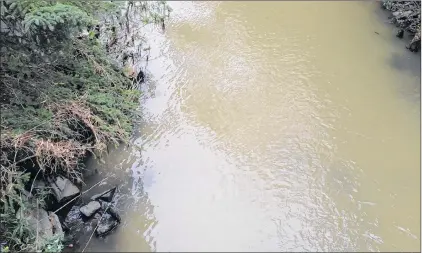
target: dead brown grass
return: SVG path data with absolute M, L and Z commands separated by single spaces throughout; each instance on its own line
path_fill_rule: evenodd
M 0 158 L 0 162 L 4 171 L 14 171 L 24 162 L 30 160 L 37 165 L 43 174 L 63 174 L 76 181 L 81 181 L 81 160 L 89 152 L 97 151 L 97 153 L 101 153 L 106 150 L 106 143 L 114 138 L 99 130 L 99 123 L 98 118 L 94 117 L 92 111 L 83 103 L 79 101 L 73 101 L 63 104 L 54 104 L 50 105 L 55 113 L 52 123 L 52 130 L 50 134 L 45 131 L 40 132 L 37 128 L 32 129 L 18 135 L 14 135 L 9 131 L 4 131 L 1 136 L 1 147 L 2 153 Z M 63 129 L 67 129 L 67 135 L 57 136 L 57 132 L 64 132 Z M 7 183 L 5 178 L 1 183 Z

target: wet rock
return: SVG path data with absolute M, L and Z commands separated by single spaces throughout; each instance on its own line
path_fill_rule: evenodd
M 413 11 L 411 10 L 407 11 L 396 11 L 391 14 L 397 19 L 404 18 L 412 14 Z
M 80 211 L 80 207 L 76 206 L 73 206 L 66 218 L 62 226 L 66 226 L 69 230 L 65 237 L 65 243 L 67 244 L 80 245 L 84 245 L 88 242 L 89 238 L 97 226 L 98 222 L 101 218 L 101 214 L 97 211 L 90 219 L 85 219 Z
M 111 203 L 106 202 L 102 201 L 100 201 L 101 205 L 101 207 L 102 211 L 106 211 L 108 208 L 112 206 Z
M 64 235 L 60 221 L 57 215 L 53 213 L 49 213 L 42 208 L 38 208 L 24 209 L 20 208 L 16 215 L 18 219 L 27 223 L 29 229 L 35 233 L 39 238 L 36 242 L 39 249 L 45 246 L 45 244 L 52 236 L 62 234 L 60 235 Z
M 53 234 L 62 234 L 64 233 L 63 230 L 61 223 L 58 216 L 54 213 L 53 212 L 49 212 L 50 223 L 51 223 L 53 231 Z
M 93 195 L 91 198 L 91 200 L 101 200 L 105 201 L 110 202 L 112 201 L 114 196 L 117 189 L 117 186 L 113 188 L 103 192 L 99 194 Z
M 84 221 L 83 216 L 80 211 L 80 206 L 73 206 L 67 215 L 65 220 L 63 223 L 63 227 L 66 227 L 68 229 L 68 233 L 65 234 L 65 239 L 64 244 L 82 245 L 86 245 L 88 239 L 91 235 L 94 228 L 91 223 L 93 219 L 86 222 Z
M 396 35 L 396 37 L 401 38 L 403 38 L 404 32 L 404 30 L 403 29 L 399 29 Z
M 102 202 L 101 203 L 101 208 L 104 213 L 104 211 L 107 212 L 109 214 L 119 223 L 121 222 L 121 218 L 116 209 L 113 205 L 112 203 Z
M 416 42 L 415 43 L 411 43 L 405 47 L 408 49 L 412 52 L 418 52 L 420 47 L 420 41 L 419 44 Z
M 59 176 L 54 179 L 49 179 L 49 185 L 53 191 L 53 193 L 56 199 L 59 203 L 62 203 L 67 201 L 73 198 L 79 194 L 80 194 L 80 191 L 77 186 L 76 186 L 68 179 L 61 176 Z
M 98 226 L 95 232 L 97 236 L 99 236 L 101 237 L 106 235 L 112 231 L 113 229 L 117 227 L 118 223 L 118 222 L 113 216 L 108 213 L 105 213 L 102 218 L 102 219 L 99 220 Z
M 50 221 L 47 211 L 41 208 L 36 208 L 26 209 L 20 208 L 17 213 L 16 215 L 19 220 L 25 220 L 27 223 L 29 228 L 37 233 L 39 237 L 45 239 L 52 236 L 53 234 L 53 227 Z
M 137 81 L 135 82 L 143 83 L 145 78 L 145 75 L 143 71 L 141 70 L 139 70 L 139 72 L 135 80 Z
M 92 201 L 87 204 L 88 205 L 83 206 L 80 208 L 80 212 L 86 217 L 90 217 L 95 213 L 101 208 L 101 204 L 97 201 Z
M 421 45 L 421 30 L 419 29 L 412 39 L 407 47 L 410 51 L 414 52 L 418 52 L 419 49 Z
M 114 218 L 115 218 L 118 223 L 122 222 L 121 221 L 121 219 L 120 215 L 119 215 L 114 207 L 109 207 L 107 210 L 108 213 Z
M 72 233 L 79 232 L 82 227 L 84 222 L 83 222 L 80 211 L 80 207 L 76 206 L 73 206 L 65 218 L 63 226 L 67 229 Z

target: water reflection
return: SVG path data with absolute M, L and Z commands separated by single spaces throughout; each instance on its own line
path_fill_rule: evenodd
M 122 200 L 125 224 L 104 241 L 96 241 L 89 249 L 178 251 L 365 251 L 418 250 L 420 240 L 420 142 L 420 97 L 410 87 L 419 87 L 420 73 L 395 68 L 409 64 L 399 56 L 395 57 L 396 67 L 391 64 L 391 52 L 404 53 L 393 40 L 374 37 L 374 30 L 384 35 L 391 31 L 373 12 L 378 6 L 374 3 L 348 2 L 171 2 L 175 14 L 165 34 L 151 30 L 148 34 L 152 46 L 151 55 L 157 59 L 148 63 L 150 79 L 142 88 L 141 104 L 143 117 L 132 146 L 125 150 L 116 150 L 106 161 L 112 172 L 123 171 L 119 179 L 126 185 L 127 199 Z

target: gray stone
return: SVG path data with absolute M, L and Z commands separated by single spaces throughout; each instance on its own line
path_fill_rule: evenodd
M 97 201 L 91 201 L 86 205 L 81 207 L 80 210 L 80 211 L 84 216 L 89 217 L 90 217 L 101 208 L 101 204 Z
M 112 204 L 107 202 L 101 201 L 100 200 L 101 205 L 101 209 L 104 211 L 108 210 L 108 208 L 112 206 Z
M 115 218 L 118 223 L 122 222 L 121 221 L 121 218 L 119 214 L 117 213 L 116 209 L 110 206 L 107 210 L 108 213 L 114 218 Z
M 79 206 L 73 206 L 67 215 L 64 221 L 64 227 L 68 229 L 68 232 L 70 232 L 70 234 L 75 235 L 80 232 L 84 225 L 84 221 L 82 219 Z
M 396 37 L 401 38 L 403 38 L 404 32 L 404 30 L 403 29 L 399 29 L 396 34 Z
M 53 235 L 53 228 L 48 215 L 47 211 L 41 208 L 34 208 L 26 209 L 20 208 L 17 213 L 16 215 L 18 220 L 23 220 L 27 222 L 29 228 L 37 233 L 41 238 L 45 238 L 50 237 Z
M 64 234 L 63 229 L 58 216 L 54 213 L 53 212 L 49 212 L 50 221 L 52 225 L 53 233 L 56 234 Z
M 98 221 L 101 216 L 98 212 L 93 215 L 89 220 L 84 220 L 79 206 L 73 206 L 69 213 L 68 213 L 66 218 L 64 224 L 68 229 L 67 233 L 65 233 L 65 244 L 70 245 L 68 244 L 79 245 L 86 245 L 90 237 L 96 228 L 98 223 Z
M 52 213 L 49 215 L 47 211 L 41 208 L 34 208 L 26 209 L 20 208 L 16 215 L 18 219 L 27 223 L 28 227 L 38 238 L 36 241 L 38 248 L 43 248 L 48 240 L 54 235 L 60 234 L 64 234 L 58 217 L 56 214 Z
M 101 201 L 101 209 L 109 214 L 119 223 L 121 222 L 121 218 L 114 206 L 113 203 L 109 203 Z
M 80 193 L 80 191 L 77 186 L 74 185 L 69 179 L 59 176 L 52 180 L 49 180 L 49 185 L 52 189 L 55 196 L 58 202 L 66 201 L 76 196 Z
M 98 226 L 95 232 L 97 236 L 103 236 L 107 234 L 112 231 L 116 226 L 117 228 L 118 223 L 109 213 L 105 213 L 102 218 L 102 219 L 99 220 Z
M 413 13 L 412 12 L 411 10 L 407 11 L 396 11 L 391 14 L 395 17 L 401 18 L 399 17 L 407 16 Z
M 396 11 L 391 14 L 396 17 L 397 16 L 401 14 L 403 12 L 399 11 Z
M 27 222 L 28 228 L 36 233 L 40 238 L 45 239 L 49 239 L 52 235 L 63 234 L 63 230 L 59 219 L 57 215 L 52 212 L 48 212 L 42 208 L 30 208 L 26 209 L 20 208 L 17 212 L 16 217 L 20 220 Z M 42 240 L 39 241 L 42 243 Z
M 116 191 L 117 187 L 115 187 L 113 188 L 98 194 L 96 194 L 91 197 L 91 200 L 103 200 L 109 202 L 111 202 L 113 198 Z

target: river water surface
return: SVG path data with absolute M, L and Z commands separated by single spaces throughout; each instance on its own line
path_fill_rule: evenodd
M 112 175 L 120 188 L 125 194 L 119 202 L 124 223 L 105 239 L 93 239 L 85 251 L 398 251 L 420 251 L 420 54 L 412 54 L 404 48 L 405 42 L 394 37 L 393 27 L 384 23 L 386 17 L 375 2 L 190 2 L 168 2 L 174 10 L 164 33 L 158 29 L 148 34 L 152 54 L 146 70 L 150 71 L 140 103 L 143 118 L 129 147 L 122 147 L 111 152 L 102 166 L 90 160 L 89 167 L 102 167 L 102 175 Z

